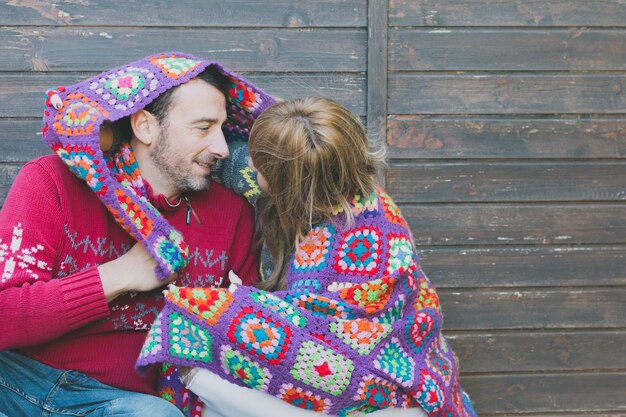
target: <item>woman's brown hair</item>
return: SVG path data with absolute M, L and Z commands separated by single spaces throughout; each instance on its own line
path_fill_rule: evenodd
M 273 274 L 258 286 L 271 291 L 285 288 L 287 271 L 291 257 L 300 241 L 315 224 L 330 219 L 342 209 L 348 222 L 354 221 L 348 201 L 356 195 L 367 196 L 375 189 L 374 179 L 378 171 L 384 164 L 384 150 L 376 152 L 370 151 L 365 131 L 359 119 L 339 103 L 325 98 L 311 97 L 280 102 L 265 110 L 257 119 L 251 131 L 249 143 L 251 159 L 256 169 L 266 179 L 269 189 L 267 197 L 260 199 L 258 221 L 261 238 L 266 244 L 274 259 L 275 266 Z

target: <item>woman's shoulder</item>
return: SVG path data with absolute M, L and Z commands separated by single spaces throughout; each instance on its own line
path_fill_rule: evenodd
M 373 224 L 381 224 L 390 223 L 397 226 L 408 227 L 407 223 L 402 216 L 400 209 L 389 194 L 381 186 L 377 186 L 374 190 L 367 195 L 358 194 L 350 199 L 349 204 L 356 225 Z

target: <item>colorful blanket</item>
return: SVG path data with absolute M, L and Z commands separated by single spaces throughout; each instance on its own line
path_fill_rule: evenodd
M 459 383 L 458 361 L 441 332 L 442 316 L 436 291 L 421 269 L 410 231 L 397 206 L 381 188 L 367 197 L 357 196 L 350 203 L 356 222 L 349 224 L 344 213 L 338 213 L 331 221 L 316 225 L 300 243 L 288 270 L 288 289 L 271 293 L 243 286 L 220 289 L 171 287 L 166 293 L 166 305 L 150 331 L 137 363 L 141 367 L 157 362 L 205 368 L 233 383 L 266 392 L 298 407 L 341 416 L 355 415 L 390 407 L 421 407 L 431 416 L 462 417 L 475 415 L 470 401 Z

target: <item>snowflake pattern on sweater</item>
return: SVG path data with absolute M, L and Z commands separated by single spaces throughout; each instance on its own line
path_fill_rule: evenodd
M 233 383 L 266 392 L 297 407 L 340 416 L 356 415 L 390 407 L 402 408 L 421 407 L 431 416 L 462 417 L 475 415 L 471 403 L 459 383 L 458 362 L 441 331 L 442 315 L 435 290 L 421 269 L 409 229 L 397 206 L 381 188 L 366 198 L 356 196 L 350 204 L 356 221 L 349 225 L 343 212 L 327 223 L 316 225 L 300 243 L 288 272 L 287 290 L 270 293 L 242 285 L 229 289 L 185 288 L 172 286 L 166 293 L 165 307 L 151 328 L 137 363 L 139 367 L 161 362 L 206 368 Z
M 38 259 L 35 255 L 45 248 L 40 242 L 29 247 L 22 247 L 24 230 L 21 223 L 18 222 L 13 228 L 13 234 L 10 242 L 4 243 L 0 238 L 0 264 L 4 262 L 4 266 L 0 281 L 1 284 L 7 281 L 14 275 L 16 268 L 24 271 L 32 280 L 37 280 L 41 271 L 51 271 L 51 267 L 45 261 Z

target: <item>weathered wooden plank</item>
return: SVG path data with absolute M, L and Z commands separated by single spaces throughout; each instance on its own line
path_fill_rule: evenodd
M 508 27 L 545 26 L 583 26 L 588 27 L 623 26 L 626 21 L 626 5 L 620 0 L 527 0 L 521 1 L 511 0 L 390 0 L 389 20 L 391 26 L 504 26 Z
M 0 118 L 23 118 L 27 117 L 34 118 L 41 118 L 43 114 L 45 100 L 44 95 L 48 89 L 60 86 L 68 86 L 91 77 L 98 73 L 87 73 L 83 74 L 69 73 L 51 73 L 47 74 L 37 73 L 0 73 Z
M 21 168 L 23 164 L 0 164 L 0 207 L 2 206 L 10 188 L 17 174 Z
M 461 362 L 461 370 L 466 373 L 545 372 L 587 370 L 599 370 L 612 371 L 616 369 L 626 369 L 626 357 L 623 353 L 626 345 L 626 332 L 622 330 L 616 331 L 598 330 L 584 331 L 559 331 L 529 332 L 510 332 L 506 331 L 485 333 L 448 332 L 446 335 Z
M 402 28 L 389 30 L 389 68 L 394 71 L 472 70 L 521 71 L 618 70 L 626 70 L 626 50 L 623 46 L 626 41 L 626 30 L 613 29 L 609 30 L 591 29 L 532 30 L 498 29 L 466 29 L 448 28 L 439 30 Z
M 425 204 L 405 206 L 401 208 L 414 234 L 416 245 L 430 245 L 537 244 L 603 244 L 626 243 L 626 219 L 624 215 L 626 204 L 484 204 L 457 204 Z
M 514 247 L 448 247 L 418 248 L 422 267 L 433 283 L 439 288 L 521 287 L 578 286 L 607 286 L 626 285 L 626 245 L 614 246 L 577 246 L 546 247 L 536 246 Z
M 456 74 L 435 74 L 398 73 L 389 75 L 389 113 L 397 115 L 419 114 L 533 114 L 626 113 L 626 93 L 623 88 L 626 84 L 626 74 L 550 74 L 546 73 L 534 74 L 507 74 L 503 75 L 485 74 L 464 75 Z
M 368 137 L 372 147 L 377 149 L 383 147 L 386 137 L 387 103 L 388 50 L 388 28 L 387 24 L 388 0 L 368 1 L 368 60 L 367 83 L 367 125 Z M 385 173 L 380 173 L 378 180 L 383 186 L 385 181 Z
M 237 71 L 316 72 L 366 71 L 366 29 L 187 29 L 119 28 L 13 27 L 0 29 L 0 53 L 3 57 L 2 71 L 101 71 L 139 59 L 149 54 L 164 51 L 184 51 L 205 59 L 219 61 L 229 68 Z
M 547 289 L 536 290 L 512 289 L 492 289 L 462 290 L 440 289 L 438 293 L 445 318 L 443 328 L 449 330 L 484 330 L 488 331 L 498 329 L 567 329 L 624 328 L 626 324 L 626 290 L 623 286 L 613 288 Z
M 509 201 L 513 202 L 536 201 L 613 201 L 626 200 L 626 161 L 576 162 L 535 161 L 533 162 L 460 162 L 392 163 L 387 172 L 387 189 L 397 203 L 412 202 L 496 202 Z
M 626 119 L 620 116 L 596 118 L 497 118 L 493 117 L 465 118 L 425 118 L 418 116 L 393 116 L 389 118 L 387 139 L 389 147 L 389 156 L 396 159 L 415 158 L 435 158 L 439 159 L 454 158 L 569 158 L 622 158 L 626 156 Z
M 261 25 L 275 27 L 349 27 L 366 25 L 366 0 L 309 0 L 301 3 L 291 0 L 274 0 L 270 3 L 245 0 L 212 0 L 160 1 L 157 6 L 140 0 L 119 1 L 101 0 L 92 0 L 88 2 L 65 0 L 50 2 L 23 1 L 0 2 L 0 25 L 62 25 L 100 26 L 215 27 L 257 27 Z
M 50 153 L 50 149 L 43 141 L 41 137 L 42 121 L 0 119 L 0 164 L 8 162 L 24 162 L 39 156 Z
M 476 376 L 465 376 L 460 380 L 474 402 L 477 413 L 481 416 L 490 413 L 524 415 L 536 415 L 527 413 L 543 413 L 556 412 L 558 416 L 569 416 L 569 413 L 593 416 L 598 412 L 602 415 L 609 414 L 613 411 L 626 411 L 626 403 L 623 399 L 626 382 L 626 372 L 590 374 L 586 373 L 510 375 Z M 516 414 L 523 410 L 523 414 Z
M 366 79 L 364 74 L 339 73 L 309 74 L 248 73 L 243 76 L 271 94 L 284 99 L 303 96 L 316 95 L 329 96 L 343 104 L 358 115 L 365 115 L 366 111 Z M 43 109 L 43 94 L 48 88 L 64 85 L 70 85 L 93 76 L 98 73 L 56 73 L 46 74 L 30 73 L 26 74 L 14 73 L 0 73 L 0 117 L 41 117 Z

